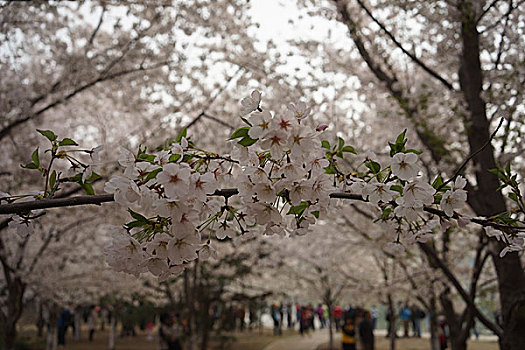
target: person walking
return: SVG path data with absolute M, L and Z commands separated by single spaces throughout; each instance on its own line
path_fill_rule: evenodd
M 374 350 L 374 344 L 373 323 L 371 314 L 369 311 L 365 311 L 363 320 L 359 323 L 359 333 L 361 341 L 363 346 L 363 350 Z
M 342 350 L 356 350 L 355 332 L 354 319 L 350 317 L 346 316 L 344 320 L 344 324 L 343 324 L 341 329 L 342 333 L 341 338 L 342 346 Z
M 281 322 L 281 315 L 279 306 L 275 303 L 271 306 L 271 314 L 274 326 L 273 331 L 273 335 L 282 335 Z
M 175 324 L 173 317 L 168 313 L 164 313 L 160 315 L 160 322 L 158 342 L 158 350 L 183 350 L 182 331 L 178 324 Z
M 373 329 L 374 330 L 376 329 L 378 316 L 378 311 L 376 305 L 373 305 L 371 309 L 371 313 Z
M 340 305 L 336 305 L 333 311 L 333 315 L 336 328 L 336 331 L 339 331 L 339 329 L 341 326 L 341 320 L 343 315 L 343 311 Z
M 66 333 L 71 321 L 71 314 L 69 310 L 70 309 L 62 309 L 59 317 L 57 327 L 58 325 L 58 340 L 57 344 L 59 348 L 61 348 L 65 347 L 65 337 Z
M 438 331 L 440 346 L 440 350 L 444 350 L 448 348 L 448 337 L 449 333 L 448 326 L 446 320 L 444 316 L 440 315 L 438 318 L 438 322 L 439 328 L 438 326 Z
M 98 318 L 97 311 L 95 306 L 92 306 L 89 312 L 89 314 L 87 320 L 87 324 L 89 332 L 89 341 L 92 342 L 93 340 L 94 334 L 97 327 L 97 322 Z
M 415 305 L 413 309 L 412 316 L 413 332 L 415 337 L 421 338 L 421 320 L 423 320 L 426 316 L 425 312 L 419 307 Z
M 287 328 L 289 329 L 293 328 L 292 315 L 292 305 L 291 303 L 287 303 L 286 306 L 287 324 Z
M 406 305 L 402 308 L 400 315 L 401 320 L 402 320 L 404 332 L 404 337 L 409 337 L 409 322 L 411 321 L 412 313 L 412 312 L 408 306 L 408 304 L 404 304 Z
M 316 313 L 319 320 L 321 330 L 322 329 L 323 329 L 326 325 L 324 317 L 324 310 L 322 304 L 318 304 L 318 305 L 316 309 Z

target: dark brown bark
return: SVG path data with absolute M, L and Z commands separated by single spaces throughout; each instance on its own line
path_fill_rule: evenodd
M 25 290 L 25 284 L 17 277 L 10 276 L 6 281 L 8 283 L 7 310 L 7 314 L 1 313 L 0 319 L 2 327 L 2 339 L 3 349 L 8 350 L 13 350 L 17 334 L 16 325 L 21 316 L 23 308 L 23 297 Z
M 483 75 L 480 60 L 480 52 L 479 33 L 476 26 L 476 16 L 472 1 L 468 0 L 458 2 L 458 7 L 461 17 L 461 30 L 462 46 L 461 65 L 459 73 L 461 89 L 467 102 L 469 112 L 465 124 L 471 152 L 480 148 L 489 138 L 489 123 L 486 113 L 486 106 L 481 96 L 483 80 Z M 498 278 L 498 283 L 501 307 L 503 335 L 499 340 L 501 349 L 517 350 L 525 349 L 525 294 L 525 275 L 518 253 L 507 254 L 504 258 L 499 258 L 499 253 L 504 247 L 503 243 L 490 238 L 489 247 Z M 469 203 L 477 215 L 490 216 L 506 211 L 506 205 L 502 194 L 496 190 L 499 185 L 497 177 L 487 170 L 496 168 L 493 146 L 489 146 L 472 158 L 477 170 L 475 174 L 477 185 L 469 193 Z

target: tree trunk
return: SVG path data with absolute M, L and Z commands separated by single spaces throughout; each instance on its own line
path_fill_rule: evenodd
M 53 304 L 49 309 L 49 313 L 48 326 L 46 338 L 46 350 L 57 350 L 58 340 L 58 327 L 57 327 L 59 312 L 57 304 Z
M 81 337 L 81 331 L 82 317 L 81 313 L 82 309 L 79 307 L 77 307 L 76 309 L 75 307 L 74 320 L 73 319 L 75 327 L 74 330 L 74 339 L 78 341 Z
M 334 320 L 335 322 L 333 315 L 333 306 L 331 302 L 329 303 L 327 303 L 327 305 L 329 316 L 329 340 L 330 350 L 333 350 L 334 348 L 334 341 L 333 326 Z
M 483 80 L 480 57 L 479 33 L 477 29 L 477 17 L 471 0 L 462 0 L 457 4 L 461 15 L 462 56 L 459 75 L 462 90 L 468 105 L 469 112 L 468 119 L 465 124 L 471 153 L 481 149 L 490 138 L 489 123 L 486 113 L 486 106 L 481 96 Z M 500 298 L 503 334 L 499 339 L 499 343 L 502 350 L 520 350 L 525 349 L 525 295 L 525 275 L 518 253 L 511 253 L 502 258 L 498 256 L 504 245 L 491 237 L 489 244 L 492 259 L 496 269 Z M 496 168 L 493 146 L 489 144 L 472 159 L 477 166 L 476 177 L 477 187 L 469 192 L 469 203 L 477 215 L 488 217 L 506 211 L 506 206 L 502 193 L 497 191 L 499 184 L 496 175 L 492 174 L 487 170 Z
M 110 328 L 109 332 L 108 349 L 110 350 L 114 350 L 115 348 L 115 344 L 116 324 L 116 319 L 114 314 L 112 314 L 110 318 Z
M 200 309 L 201 321 L 200 319 L 201 343 L 201 350 L 207 350 L 210 330 L 210 323 L 211 325 L 209 313 L 210 303 L 208 300 L 201 300 L 204 298 L 201 298 Z
M 389 336 L 390 344 L 390 350 L 395 350 L 395 343 L 397 334 L 396 333 L 396 313 L 394 308 L 394 304 L 390 293 L 387 294 L 388 305 L 388 309 L 390 314 L 389 328 L 389 332 L 390 338 Z
M 441 302 L 446 319 L 449 326 L 450 334 L 449 336 L 451 348 L 453 350 L 466 350 L 467 346 L 466 341 L 467 339 L 464 337 L 463 326 L 460 322 L 459 316 L 455 312 L 453 304 L 449 297 L 449 292 L 448 290 L 440 295 Z
M 37 315 L 38 313 L 37 320 L 37 324 L 36 322 L 37 330 L 37 336 L 38 338 L 42 338 L 43 336 L 44 322 L 43 318 L 42 303 L 43 302 L 39 301 L 37 303 Z
M 25 290 L 25 284 L 17 277 L 13 278 L 11 275 L 10 278 L 6 279 L 8 283 L 7 310 L 7 314 L 2 316 L 2 339 L 3 349 L 9 350 L 13 350 L 17 334 L 16 325 L 22 313 L 23 307 L 23 297 Z
M 436 301 L 435 295 L 432 289 L 432 296 L 430 300 L 430 304 L 431 308 L 428 311 L 430 334 L 430 348 L 433 350 L 440 350 L 440 345 L 438 333 L 437 313 L 434 311 L 437 310 Z

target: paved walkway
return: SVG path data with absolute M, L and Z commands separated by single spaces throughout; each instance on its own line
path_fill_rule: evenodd
M 314 332 L 310 332 L 310 336 L 300 336 L 300 335 L 288 337 L 273 342 L 266 346 L 263 350 L 316 350 L 318 346 L 329 341 L 329 334 L 327 330 L 317 330 Z M 335 337 L 339 340 L 336 334 Z

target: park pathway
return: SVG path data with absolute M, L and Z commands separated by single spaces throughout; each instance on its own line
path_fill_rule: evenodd
M 316 332 L 311 332 L 309 336 L 300 336 L 300 335 L 288 337 L 275 341 L 267 345 L 263 350 L 316 350 L 318 346 L 329 341 L 329 335 L 328 330 L 317 330 Z M 338 341 L 339 339 L 336 334 L 335 337 Z

